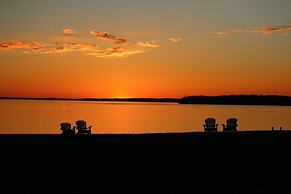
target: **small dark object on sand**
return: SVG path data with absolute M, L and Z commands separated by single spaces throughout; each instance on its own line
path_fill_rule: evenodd
M 60 124 L 61 128 L 62 134 L 69 135 L 74 135 L 75 133 L 75 127 L 73 128 L 71 128 L 71 124 L 69 123 L 62 123 Z
M 218 128 L 218 124 L 216 124 L 216 119 L 212 118 L 208 118 L 205 120 L 205 124 L 203 124 L 204 128 L 204 131 L 207 132 L 217 132 Z
M 91 130 L 92 126 L 87 127 L 86 125 L 86 121 L 82 120 L 78 120 L 76 123 L 77 127 L 75 128 L 78 130 L 77 134 L 82 134 L 80 135 L 86 134 L 84 135 L 91 134 Z
M 226 125 L 224 124 L 222 124 L 223 127 L 223 131 L 226 132 L 237 132 L 237 128 L 238 124 L 237 123 L 237 119 L 235 118 L 229 118 L 228 120 L 227 118 Z

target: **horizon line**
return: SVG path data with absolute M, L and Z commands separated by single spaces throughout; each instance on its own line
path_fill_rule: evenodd
M 20 96 L 22 97 L 10 96 L 0 96 L 0 99 L 70 99 L 74 100 L 83 99 L 97 99 L 95 100 L 102 99 L 109 99 L 107 100 L 116 99 L 124 100 L 129 99 L 181 99 L 187 97 L 216 97 L 235 96 L 267 96 L 272 97 L 270 96 L 279 97 L 291 97 L 291 96 L 287 95 L 271 94 L 227 94 L 223 95 L 185 95 L 182 97 L 75 97 L 50 97 L 28 97 Z

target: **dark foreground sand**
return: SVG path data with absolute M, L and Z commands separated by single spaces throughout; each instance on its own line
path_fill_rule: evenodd
M 102 135 L 80 136 L 44 135 L 0 135 L 0 193 L 106 193 L 110 192 L 117 193 L 230 193 L 291 193 L 291 131 L 273 132 L 265 132 L 217 133 L 213 134 L 197 133 L 173 134 L 131 135 Z

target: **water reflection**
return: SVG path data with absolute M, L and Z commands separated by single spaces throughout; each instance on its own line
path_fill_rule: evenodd
M 151 133 L 203 131 L 203 125 L 205 118 L 214 117 L 219 125 L 218 130 L 222 130 L 221 124 L 225 122 L 227 118 L 233 117 L 238 118 L 239 130 L 271 130 L 273 126 L 276 128 L 283 127 L 283 129 L 291 129 L 291 120 L 290 122 L 291 111 L 291 107 L 263 106 L 234 106 L 212 105 L 182 105 L 171 103 L 139 103 L 90 102 L 64 101 L 34 101 L 12 100 L 0 100 L 0 133 L 24 134 L 31 133 L 44 134 L 59 133 L 59 124 L 63 122 L 75 123 L 75 121 L 82 119 L 87 121 L 93 126 L 92 133 Z

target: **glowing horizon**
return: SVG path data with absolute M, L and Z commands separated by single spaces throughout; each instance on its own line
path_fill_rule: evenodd
M 105 1 L 83 0 L 39 1 L 29 0 L 22 2 L 13 0 L 0 2 L 0 69 L 0 97 L 45 97 L 68 98 L 178 98 L 189 95 L 271 94 L 291 96 L 291 54 L 291 40 L 290 36 L 291 28 L 291 2 L 286 0 L 233 0 L 223 0 L 219 2 L 213 0 L 199 1 L 156 0 L 142 1 L 125 0 L 121 2 L 113 0 Z

